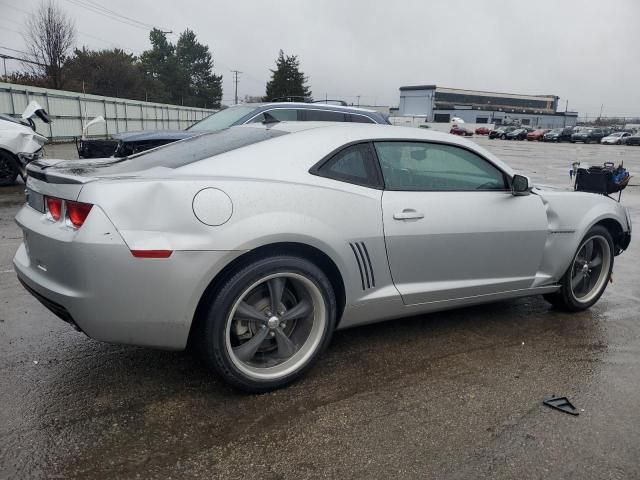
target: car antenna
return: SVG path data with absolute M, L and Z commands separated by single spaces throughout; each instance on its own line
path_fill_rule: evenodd
M 263 112 L 264 118 L 264 119 L 262 122 L 262 124 L 267 125 L 276 123 L 280 123 L 280 121 L 267 112 L 265 112 L 264 114 Z

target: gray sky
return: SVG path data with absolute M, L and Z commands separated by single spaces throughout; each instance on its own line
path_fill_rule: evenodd
M 209 45 L 214 58 L 216 72 L 224 76 L 224 103 L 234 100 L 231 69 L 242 70 L 238 95 L 262 95 L 279 49 L 298 55 L 315 98 L 340 98 L 355 103 L 359 94 L 363 104 L 397 105 L 401 85 L 423 84 L 514 93 L 560 95 L 562 110 L 567 99 L 570 109 L 596 116 L 604 103 L 604 114 L 640 115 L 640 0 L 535 0 L 527 1 L 501 0 L 397 0 L 393 1 L 337 0 L 217 0 L 149 1 L 115 0 L 57 0 L 75 20 L 79 31 L 78 42 L 92 48 L 120 47 L 137 55 L 149 46 L 147 31 L 106 18 L 78 5 L 93 2 L 140 21 L 177 32 L 189 28 L 195 31 L 200 41 Z M 40 0 L 0 0 L 0 46 L 24 50 L 24 42 L 18 33 L 24 24 L 27 11 L 35 10 Z M 169 37 L 175 43 L 177 34 Z

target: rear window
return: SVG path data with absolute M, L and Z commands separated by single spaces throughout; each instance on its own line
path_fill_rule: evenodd
M 140 170 L 160 166 L 170 168 L 177 168 L 214 156 L 266 140 L 284 135 L 288 133 L 280 130 L 245 127 L 233 127 L 221 131 L 206 133 L 131 156 L 126 158 L 136 164 Z
M 119 174 L 141 171 L 156 167 L 177 168 L 230 151 L 287 134 L 281 130 L 239 126 L 215 132 L 207 133 L 176 142 L 120 159 L 108 159 L 72 160 L 58 163 L 54 166 L 56 170 L 69 170 L 68 173 L 76 175 L 96 175 Z

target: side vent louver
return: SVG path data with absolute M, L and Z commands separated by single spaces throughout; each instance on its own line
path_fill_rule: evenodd
M 375 287 L 375 278 L 373 268 L 367 248 L 364 242 L 349 243 L 354 255 L 357 263 L 361 278 L 362 289 L 364 290 Z

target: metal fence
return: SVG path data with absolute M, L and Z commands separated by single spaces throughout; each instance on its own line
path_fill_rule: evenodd
M 52 119 L 52 123 L 46 124 L 35 118 L 37 131 L 54 142 L 68 141 L 81 135 L 83 126 L 92 119 L 98 116 L 104 117 L 105 121 L 89 127 L 88 136 L 100 138 L 121 132 L 149 129 L 183 129 L 214 112 L 214 110 L 131 100 L 112 97 L 108 97 L 19 85 L 0 82 L 0 112 L 18 118 L 30 102 L 35 100 L 44 108 Z

